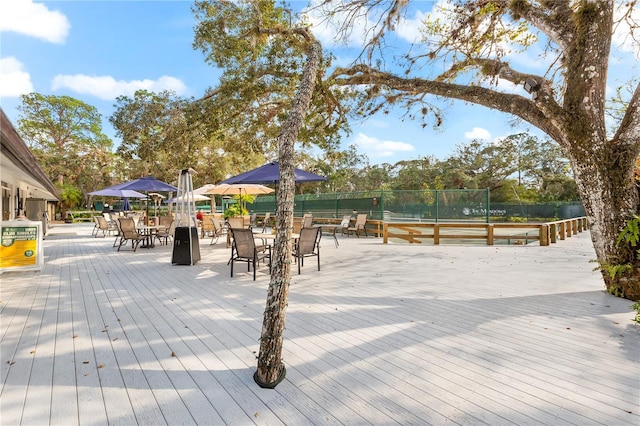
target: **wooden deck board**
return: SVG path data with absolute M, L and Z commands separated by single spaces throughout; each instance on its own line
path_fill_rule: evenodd
M 252 381 L 269 278 L 267 267 L 259 267 L 257 281 L 241 267 L 234 278 L 229 278 L 228 251 L 222 242 L 210 247 L 208 238 L 201 241 L 202 260 L 196 266 L 170 265 L 171 246 L 116 252 L 110 238 L 91 238 L 92 225 L 73 224 L 52 229 L 45 242 L 46 263 L 41 273 L 2 273 L 0 291 L 0 424 L 9 424 L 305 424 L 614 425 L 640 424 L 640 331 L 631 322 L 630 302 L 607 295 L 589 260 L 595 258 L 586 232 L 549 247 L 429 246 L 383 245 L 380 238 L 342 238 L 337 249 L 330 240 L 322 241 L 322 270 L 318 273 L 314 262 L 308 262 L 298 276 L 293 268 L 283 354 L 288 376 L 275 390 L 261 389 Z

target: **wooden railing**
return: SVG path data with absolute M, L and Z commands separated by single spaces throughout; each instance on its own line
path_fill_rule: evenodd
M 368 235 L 372 235 L 378 237 L 383 237 L 383 230 L 384 222 L 381 220 L 367 220 L 365 225 Z M 328 218 L 318 218 L 314 217 L 313 222 L 315 224 L 324 224 L 322 223 L 331 224 L 340 224 L 342 219 Z M 351 221 L 352 227 L 355 223 L 355 215 Z
M 587 229 L 586 217 L 574 218 L 542 223 L 486 223 L 436 222 L 385 222 L 381 220 L 368 220 L 365 225 L 369 236 L 383 237 L 383 243 L 388 243 L 390 239 L 398 239 L 408 243 L 430 243 L 438 245 L 444 240 L 457 240 L 463 242 L 467 240 L 484 240 L 487 245 L 493 245 L 498 241 L 505 241 L 509 244 L 522 245 L 538 240 L 541 246 L 546 246 L 559 240 L 563 240 Z M 314 218 L 314 224 L 340 224 L 341 219 L 329 218 Z
M 539 223 L 427 223 L 383 222 L 383 243 L 388 243 L 390 239 L 398 239 L 411 243 L 421 243 L 429 241 L 436 245 L 440 244 L 442 240 L 449 239 L 462 241 L 469 240 L 485 240 L 487 245 L 493 245 L 498 240 L 506 240 L 510 244 L 525 244 L 538 240 L 541 246 L 546 246 L 552 243 L 556 243 L 558 239 L 563 240 L 587 229 L 586 217 L 580 217 L 551 222 Z

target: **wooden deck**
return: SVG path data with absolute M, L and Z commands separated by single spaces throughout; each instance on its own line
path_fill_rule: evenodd
M 431 246 L 382 244 L 381 238 L 341 238 L 337 249 L 330 238 L 323 239 L 321 272 L 311 260 L 292 281 L 283 354 L 288 377 L 273 390 L 261 389 L 252 381 L 268 283 L 267 268 L 260 268 L 256 282 L 239 264 L 235 278 L 229 278 L 228 254 L 223 241 L 211 247 L 208 240 L 201 240 L 201 261 L 195 266 L 170 265 L 171 247 L 116 253 L 111 238 L 91 238 L 92 224 L 55 225 L 44 243 L 46 267 L 40 272 L 11 272 L 0 275 L 0 425 L 142 424 L 263 425 L 349 424 L 568 425 L 640 425 L 640 331 L 632 321 L 631 302 L 607 295 L 591 261 L 595 258 L 587 231 L 553 246 Z

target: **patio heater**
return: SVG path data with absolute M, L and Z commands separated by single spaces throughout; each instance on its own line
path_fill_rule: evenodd
M 200 253 L 197 226 L 195 200 L 193 192 L 192 173 L 195 172 L 191 169 L 183 169 L 178 178 L 178 188 L 176 202 L 174 243 L 172 257 L 172 264 L 185 265 L 195 265 L 201 258 Z

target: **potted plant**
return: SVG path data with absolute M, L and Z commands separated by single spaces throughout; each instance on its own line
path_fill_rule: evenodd
M 234 204 L 230 205 L 225 211 L 223 215 L 225 219 L 232 217 L 243 216 L 246 223 L 249 223 L 249 212 L 245 205 L 247 202 L 252 204 L 255 200 L 255 195 L 237 195 L 232 198 L 238 201 Z
M 230 217 L 244 216 L 248 215 L 248 210 L 241 205 L 239 204 L 233 204 L 226 209 L 223 216 L 226 219 Z

